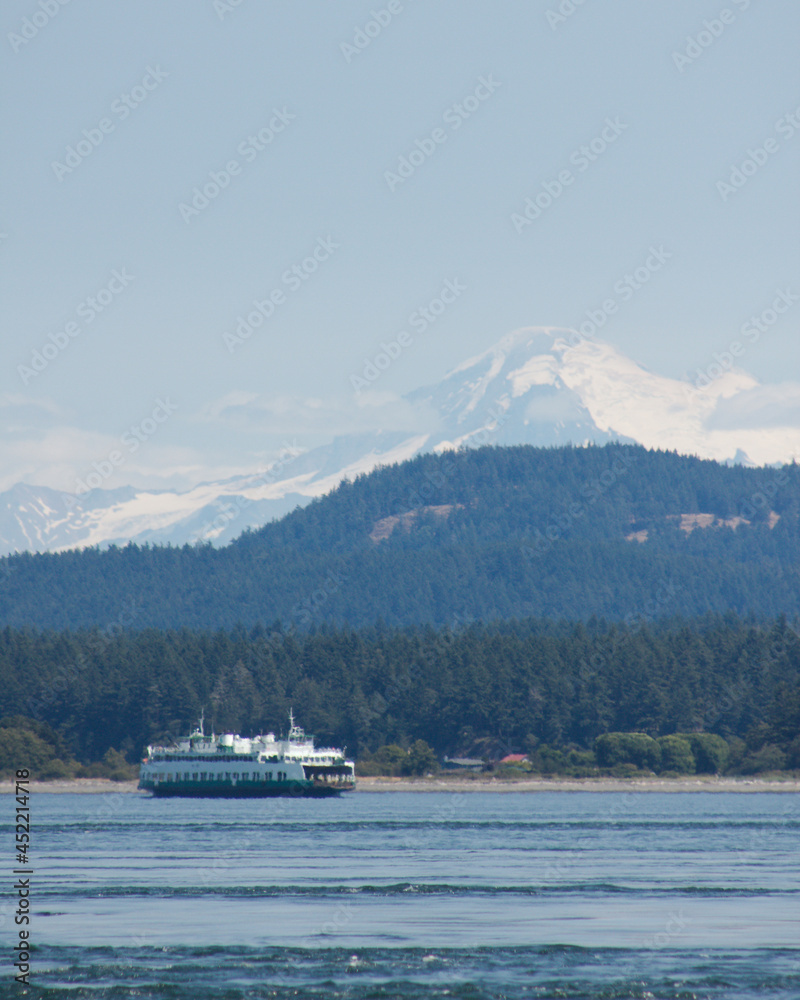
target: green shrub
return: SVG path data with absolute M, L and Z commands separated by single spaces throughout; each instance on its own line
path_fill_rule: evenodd
M 797 736 L 789 745 L 787 755 L 787 766 L 794 769 L 800 768 L 800 736 Z
M 583 751 L 575 749 L 570 749 L 567 754 L 567 764 L 569 769 L 575 769 L 591 771 L 595 771 L 597 768 L 596 758 L 592 751 Z
M 638 769 L 653 770 L 658 768 L 661 756 L 658 742 L 644 733 L 608 733 L 597 737 L 594 744 L 595 756 L 599 767 L 612 768 L 620 764 L 633 764 Z
M 40 779 L 45 781 L 49 780 L 68 779 L 74 777 L 74 769 L 58 759 L 54 759 L 47 763 L 36 776 Z
M 786 754 L 776 746 L 767 744 L 757 751 L 749 754 L 743 760 L 739 768 L 740 774 L 758 774 L 770 771 L 778 771 L 786 768 L 787 761 Z
M 54 748 L 37 735 L 27 729 L 3 728 L 0 738 L 0 773 L 11 774 L 18 768 L 27 768 L 34 779 L 41 777 L 48 765 L 56 759 Z
M 406 773 L 413 775 L 421 775 L 438 770 L 438 762 L 434 751 L 425 741 L 420 739 L 414 742 L 408 752 L 405 764 Z
M 615 764 L 610 770 L 610 772 L 613 777 L 624 778 L 634 777 L 641 774 L 639 769 L 635 764 L 628 762 Z
M 541 744 L 535 753 L 531 762 L 533 770 L 542 774 L 546 774 L 563 773 L 567 767 L 567 757 L 562 751 L 546 744 Z
M 356 764 L 356 774 L 363 776 L 386 776 L 421 775 L 438 770 L 438 763 L 434 750 L 423 740 L 416 740 L 408 751 L 395 744 L 382 746 L 371 755 L 364 754 Z
M 725 740 L 719 735 L 708 733 L 692 733 L 690 734 L 679 734 L 689 742 L 696 764 L 696 772 L 702 774 L 716 774 L 724 772 L 729 760 L 729 747 Z
M 660 773 L 671 772 L 681 774 L 693 774 L 696 770 L 696 763 L 689 740 L 679 735 L 669 735 L 658 738 L 658 742 L 661 753 L 661 760 Z

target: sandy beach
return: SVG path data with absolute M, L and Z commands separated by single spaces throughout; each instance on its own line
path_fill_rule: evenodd
M 500 793 L 561 791 L 574 792 L 768 792 L 800 793 L 800 778 L 792 774 L 785 777 L 723 777 L 708 775 L 676 778 L 640 777 L 622 779 L 605 777 L 578 779 L 541 777 L 513 779 L 441 776 L 422 778 L 362 777 L 357 779 L 356 793 L 427 792 L 463 793 L 482 792 Z M 31 794 L 77 793 L 82 794 L 139 794 L 136 781 L 120 782 L 93 778 L 30 783 Z M 0 793 L 14 793 L 14 781 L 7 780 L 0 784 Z

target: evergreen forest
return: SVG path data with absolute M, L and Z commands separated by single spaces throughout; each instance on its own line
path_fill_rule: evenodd
M 636 615 L 699 615 L 732 611 L 743 616 L 795 615 L 800 593 L 800 468 L 754 469 L 617 444 L 582 448 L 491 447 L 424 456 L 344 482 L 331 493 L 216 550 L 209 544 L 181 547 L 136 545 L 45 554 L 24 553 L 0 559 L 0 624 L 50 629 L 107 628 L 228 628 L 280 622 L 302 632 L 325 623 L 359 628 L 378 624 L 452 626 L 460 622 L 534 618 L 587 620 L 593 615 L 621 621 Z
M 98 774 L 129 777 L 146 746 L 185 735 L 202 714 L 219 731 L 283 733 L 290 706 L 306 730 L 356 756 L 362 773 L 422 773 L 449 756 L 477 757 L 492 766 L 510 754 L 526 755 L 525 767 L 541 773 L 751 773 L 800 768 L 800 474 L 796 465 L 753 469 L 617 444 L 579 448 L 492 447 L 424 456 L 341 483 L 333 492 L 220 548 L 135 545 L 38 555 L 23 553 L 0 560 L 0 772 L 26 761 L 39 775 Z
M 496 760 L 520 752 L 542 773 L 594 773 L 595 766 L 659 769 L 665 744 L 656 752 L 651 743 L 682 734 L 713 734 L 726 743 L 725 760 L 715 768 L 747 773 L 800 767 L 800 630 L 782 617 L 761 625 L 728 615 L 644 623 L 520 621 L 437 630 L 429 627 L 346 629 L 324 628 L 305 634 L 257 628 L 210 632 L 149 630 L 111 635 L 99 631 L 43 632 L 5 628 L 0 634 L 0 684 L 4 693 L 0 769 L 11 769 L 15 752 L 31 735 L 55 748 L 41 762 L 135 764 L 146 746 L 187 734 L 201 716 L 218 732 L 285 732 L 290 706 L 303 726 L 326 745 L 344 746 L 361 761 L 394 764 L 386 747 L 410 753 L 418 742 L 430 749 L 430 767 L 446 755 Z M 597 742 L 602 736 L 634 733 L 650 740 L 646 754 L 634 741 Z

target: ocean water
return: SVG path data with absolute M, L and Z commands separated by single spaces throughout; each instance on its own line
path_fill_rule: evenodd
M 178 1000 L 285 998 L 727 998 L 800 998 L 800 798 L 796 794 L 654 793 L 436 793 L 356 793 L 332 800 L 279 799 L 255 801 L 163 800 L 137 795 L 34 794 L 31 804 L 33 973 L 27 994 L 13 982 L 11 947 L 17 936 L 9 903 L 0 916 L 5 949 L 0 995 L 57 998 L 168 998 Z M 2 823 L 2 840 L 11 850 L 14 826 Z

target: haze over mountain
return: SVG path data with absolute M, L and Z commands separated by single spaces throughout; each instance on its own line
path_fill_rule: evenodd
M 413 433 L 388 427 L 372 432 L 337 437 L 328 444 L 303 453 L 288 447 L 267 471 L 199 484 L 188 491 L 141 490 L 131 486 L 104 491 L 102 473 L 86 476 L 87 491 L 78 495 L 21 483 L 0 495 L 0 555 L 18 551 L 55 551 L 131 541 L 179 544 L 207 541 L 224 545 L 248 527 L 261 525 L 333 489 L 341 480 L 421 454 L 465 446 L 529 444 L 543 446 L 623 441 L 736 464 L 763 465 L 791 462 L 800 452 L 800 394 L 795 386 L 762 386 L 748 374 L 726 366 L 725 356 L 697 372 L 693 383 L 652 374 L 602 340 L 589 340 L 572 331 L 554 328 L 524 328 L 507 336 L 483 353 L 464 362 L 435 385 L 419 388 L 404 397 L 420 415 L 421 430 Z

